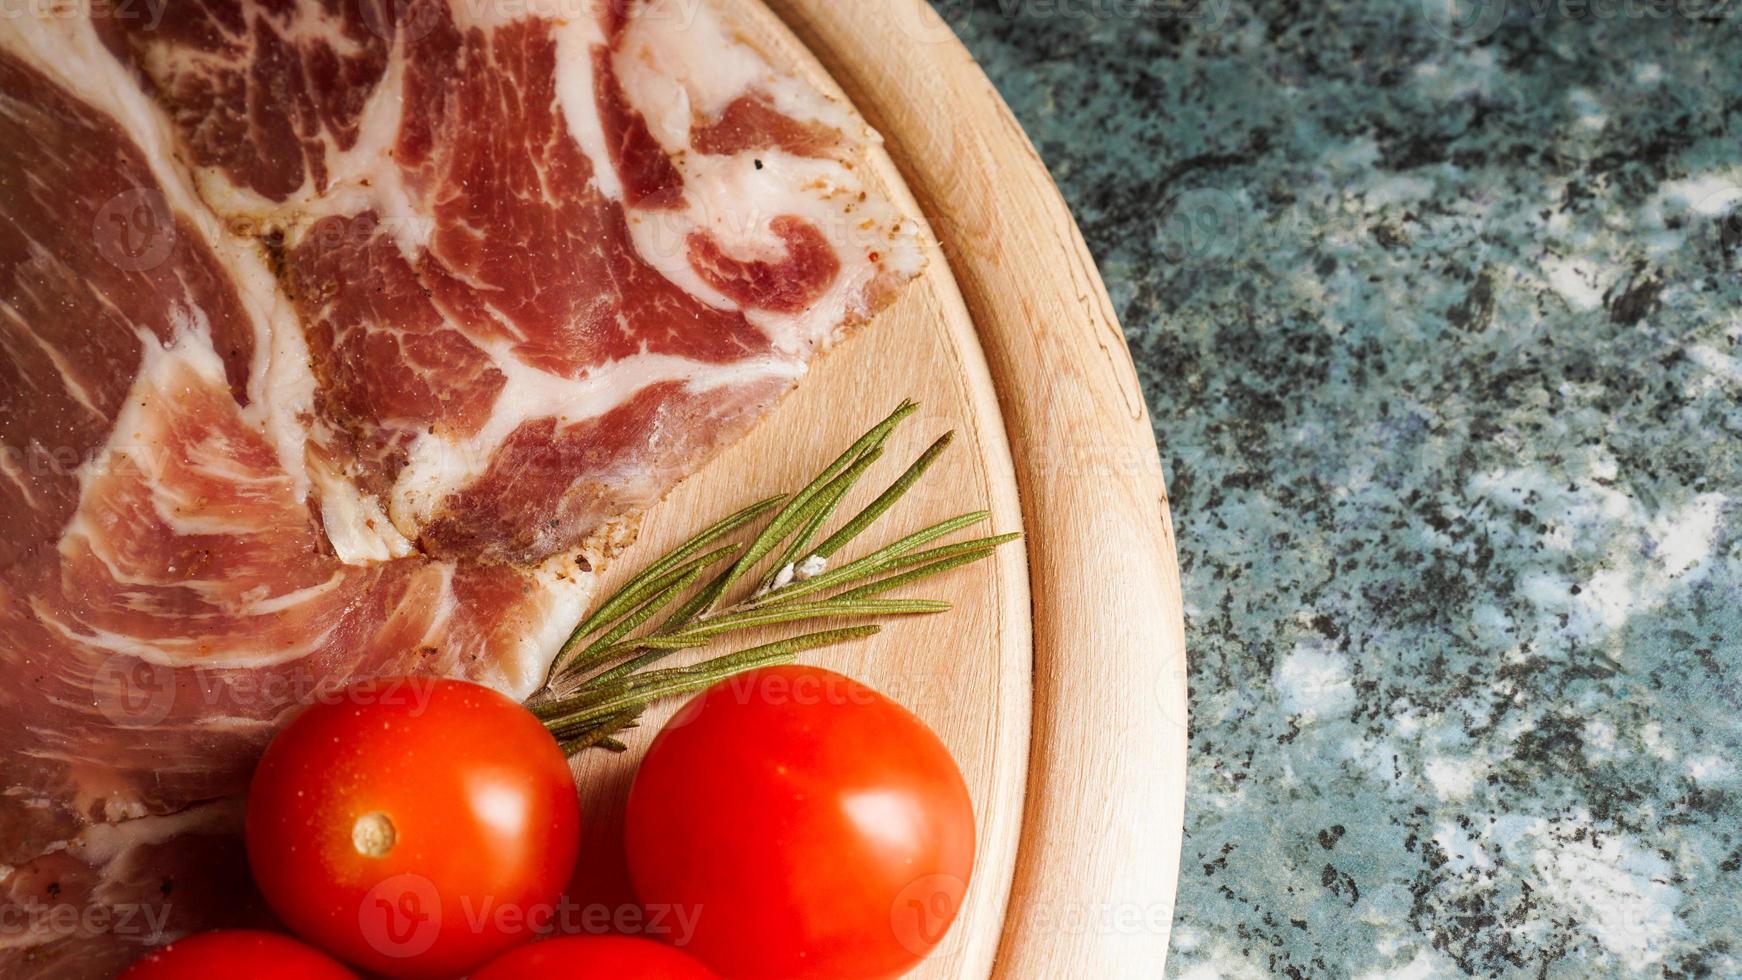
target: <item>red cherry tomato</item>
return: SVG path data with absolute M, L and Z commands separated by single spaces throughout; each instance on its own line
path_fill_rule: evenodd
M 503 695 L 474 684 L 426 679 L 368 681 L 301 712 L 269 746 L 253 779 L 246 814 L 247 850 L 257 883 L 274 910 L 295 932 L 340 957 L 369 970 L 395 977 L 450 977 L 467 971 L 548 926 L 575 862 L 580 820 L 576 790 L 566 760 L 554 740 L 528 711 Z
M 715 973 L 691 957 L 673 948 L 651 940 L 622 936 L 574 936 L 542 942 L 512 950 L 471 975 L 469 980 L 553 980 L 560 977 L 650 980 L 720 980 Z
M 355 974 L 324 954 L 293 939 L 271 933 L 249 930 L 229 930 L 202 933 L 172 943 L 145 956 L 121 974 L 121 980 L 186 980 L 193 977 L 249 977 L 255 980 L 356 980 Z
M 652 745 L 633 783 L 626 820 L 627 857 L 637 894 L 644 903 L 695 911 L 694 935 L 683 948 L 733 980 L 760 978 L 884 978 L 904 974 L 938 944 L 958 911 L 972 870 L 975 833 L 971 802 L 959 770 L 938 737 L 910 712 L 866 687 L 825 669 L 786 665 L 722 682 L 682 708 Z

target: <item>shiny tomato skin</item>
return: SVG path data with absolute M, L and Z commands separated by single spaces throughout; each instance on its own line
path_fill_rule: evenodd
M 719 980 L 718 975 L 691 957 L 674 948 L 651 940 L 625 936 L 572 936 L 544 941 L 510 951 L 472 974 L 467 980 L 554 980 L 558 978 L 599 978 L 611 980 Z
M 193 977 L 249 977 L 255 980 L 357 980 L 356 975 L 328 956 L 294 939 L 268 932 L 249 930 L 224 930 L 198 934 L 176 941 L 141 958 L 121 974 L 120 980 L 186 980 Z
M 575 865 L 580 822 L 578 797 L 566 760 L 554 740 L 532 714 L 507 697 L 478 685 L 451 680 L 394 679 L 364 682 L 303 710 L 271 743 L 254 776 L 247 805 L 246 844 L 256 882 L 276 913 L 298 934 L 350 963 L 390 977 L 449 977 L 462 974 L 545 927 Z
M 684 949 L 732 980 L 771 978 L 885 978 L 908 972 L 940 942 L 960 907 L 973 867 L 975 832 L 971 801 L 959 769 L 938 737 L 910 712 L 861 684 L 817 667 L 787 666 L 762 670 L 715 686 L 682 708 L 651 746 L 633 784 L 626 819 L 627 858 L 636 892 L 644 904 L 693 910 L 695 929 Z

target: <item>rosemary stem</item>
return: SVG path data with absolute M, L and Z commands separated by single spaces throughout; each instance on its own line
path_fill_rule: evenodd
M 834 532 L 813 545 L 854 488 L 883 454 L 891 432 L 918 409 L 910 399 L 862 436 L 799 492 L 766 499 L 716 522 L 634 576 L 581 621 L 555 657 L 546 685 L 527 705 L 570 755 L 588 748 L 627 750 L 617 735 L 637 726 L 648 705 L 664 698 L 700 691 L 736 674 L 792 660 L 803 651 L 871 636 L 881 629 L 875 623 L 832 628 L 778 640 L 688 666 L 656 667 L 677 651 L 707 646 L 747 630 L 839 619 L 937 614 L 949 610 L 951 604 L 930 599 L 878 598 L 882 594 L 983 559 L 1020 535 L 1000 535 L 919 550 L 924 545 L 988 518 L 986 511 L 966 514 L 923 528 L 856 560 L 800 582 L 782 571 L 812 556 L 832 558 L 895 506 L 949 447 L 953 432 L 934 441 L 896 480 Z M 746 545 L 721 541 L 761 521 Z M 754 589 L 733 589 L 757 574 Z

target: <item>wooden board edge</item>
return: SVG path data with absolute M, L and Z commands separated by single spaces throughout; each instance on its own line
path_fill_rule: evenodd
M 977 327 L 1011 442 L 1029 543 L 1035 645 L 1033 719 L 1024 824 L 996 973 L 1011 978 L 1159 976 L 1168 949 L 1183 832 L 1187 737 L 1183 601 L 1164 479 L 1153 431 L 1128 348 L 1101 278 L 1068 208 L 1020 126 L 979 66 L 926 0 L 767 0 L 885 137 L 941 242 Z

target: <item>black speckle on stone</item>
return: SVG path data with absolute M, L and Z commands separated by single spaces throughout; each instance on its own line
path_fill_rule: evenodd
M 1358 904 L 1360 897 L 1360 891 L 1353 877 L 1347 873 L 1339 870 L 1330 864 L 1326 864 L 1321 871 L 1321 884 L 1333 894 L 1343 899 L 1351 906 Z
M 1373 230 L 1373 235 L 1376 241 L 1383 247 L 1389 250 L 1394 250 L 1408 245 L 1410 241 L 1408 235 L 1399 227 L 1388 222 L 1377 225 Z
M 1411 134 L 1404 137 L 1386 142 L 1383 147 L 1380 165 L 1389 170 L 1404 171 L 1446 162 L 1449 156 L 1450 136 L 1435 134 Z
M 1635 279 L 1626 290 L 1610 301 L 1609 311 L 1612 322 L 1626 326 L 1634 326 L 1657 309 L 1660 295 L 1665 283 L 1655 277 L 1643 276 Z
M 1688 118 L 1684 115 L 1674 123 L 1659 128 L 1641 142 L 1607 151 L 1594 157 L 1586 167 L 1587 171 L 1594 174 L 1606 174 L 1628 166 L 1639 167 L 1656 176 L 1666 175 L 1666 160 L 1692 144 L 1695 135 L 1688 131 Z
M 1312 623 L 1315 630 L 1328 639 L 1339 639 L 1343 634 L 1334 621 L 1327 615 L 1321 613 L 1314 616 Z
M 1448 311 L 1447 316 L 1452 325 L 1466 331 L 1478 333 L 1487 330 L 1494 318 L 1496 311 L 1493 274 L 1485 268 L 1477 277 L 1463 300 Z

